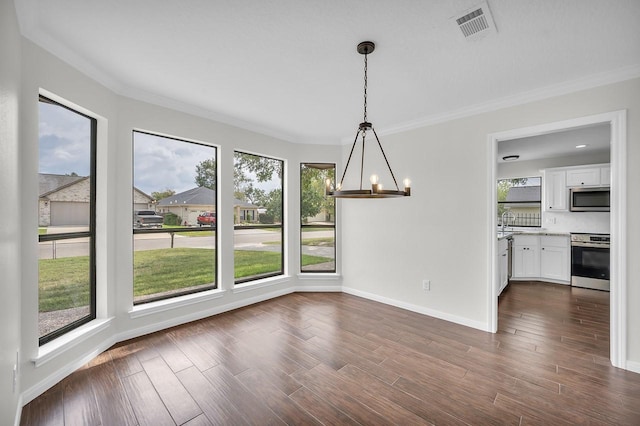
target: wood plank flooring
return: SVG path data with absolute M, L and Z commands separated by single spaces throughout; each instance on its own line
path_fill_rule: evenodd
M 486 333 L 345 294 L 335 293 L 296 293 L 115 345 L 23 408 L 21 425 L 272 425 L 281 424 L 306 425 L 416 425 L 420 424 L 469 425 L 538 425 L 601 424 L 640 425 L 640 375 L 611 367 L 608 359 L 609 331 L 609 293 L 538 282 L 511 282 L 499 300 L 499 333 Z

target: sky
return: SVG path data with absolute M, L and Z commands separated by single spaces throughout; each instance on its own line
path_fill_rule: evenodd
M 195 181 L 197 164 L 207 159 L 216 159 L 216 148 L 189 142 L 138 132 L 134 132 L 133 143 L 134 162 L 133 171 L 134 186 L 149 195 L 153 192 L 160 192 L 170 188 L 178 193 L 197 187 Z
M 74 173 L 80 176 L 88 176 L 90 172 L 90 119 L 60 106 L 39 102 L 39 173 L 64 175 Z
M 139 132 L 133 132 L 133 185 L 148 195 L 170 189 L 179 193 L 196 187 L 196 165 L 204 160 L 216 158 L 216 147 Z M 39 102 L 39 172 L 44 173 L 65 175 L 75 173 L 80 176 L 88 176 L 90 172 L 90 119 L 60 106 Z M 255 184 L 256 187 L 269 190 L 279 187 L 281 181 L 274 176 L 275 180 Z

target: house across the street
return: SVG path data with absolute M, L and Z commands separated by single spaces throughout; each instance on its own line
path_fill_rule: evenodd
M 172 213 L 178 216 L 183 225 L 193 225 L 197 223 L 197 216 L 205 212 L 211 212 L 216 213 L 216 191 L 206 187 L 196 187 L 180 193 L 169 196 L 158 201 L 157 206 L 157 211 L 159 214 Z M 238 199 L 234 199 L 234 223 L 247 222 L 257 222 L 258 218 L 258 206 L 242 201 Z
M 90 202 L 90 182 L 89 177 L 39 173 L 39 217 L 38 222 L 39 227 L 58 226 L 88 226 L 90 214 L 89 208 Z M 153 198 L 134 187 L 133 191 L 134 209 L 153 209 Z

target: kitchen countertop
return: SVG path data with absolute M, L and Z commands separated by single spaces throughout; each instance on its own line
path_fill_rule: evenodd
M 506 232 L 498 231 L 497 236 L 498 240 L 499 240 L 511 237 L 514 235 L 527 235 L 550 236 L 564 236 L 569 237 L 571 233 L 567 232 L 547 231 L 540 230 L 542 231 L 525 231 L 518 230 L 514 231 L 504 231 Z

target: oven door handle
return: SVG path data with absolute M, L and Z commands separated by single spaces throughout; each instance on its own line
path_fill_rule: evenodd
M 600 248 L 604 249 L 608 249 L 610 248 L 610 244 L 597 243 L 581 242 L 571 242 L 571 246 L 578 247 Z

